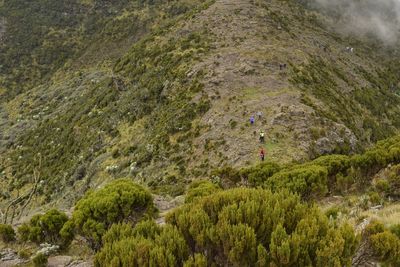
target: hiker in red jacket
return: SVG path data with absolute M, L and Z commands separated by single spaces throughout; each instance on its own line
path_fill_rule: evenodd
M 264 161 L 265 157 L 265 152 L 263 148 L 261 148 L 260 155 L 260 156 L 261 161 Z

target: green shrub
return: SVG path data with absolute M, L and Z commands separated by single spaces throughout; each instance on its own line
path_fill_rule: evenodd
M 185 262 L 183 266 L 186 267 L 207 267 L 207 258 L 203 254 L 195 253 L 194 256 L 190 256 L 188 260 L 186 261 Z
M 101 240 L 104 233 L 110 228 L 112 224 L 122 222 L 128 222 L 133 224 L 145 218 L 152 217 L 155 211 L 151 194 L 142 187 L 127 179 L 119 179 L 108 184 L 102 189 L 88 193 L 77 203 L 72 217 L 72 221 L 78 234 L 85 238 L 92 249 L 97 250 L 101 247 Z
M 394 226 L 393 224 L 390 228 L 390 231 L 394 234 L 399 238 L 400 238 L 400 224 L 395 224 Z
M 335 206 L 333 207 L 332 207 L 325 211 L 325 215 L 329 218 L 337 219 L 338 215 L 340 214 L 341 210 L 339 207 Z
M 61 240 L 61 244 L 62 248 L 65 248 L 69 246 L 73 239 L 75 234 L 74 229 L 74 225 L 72 221 L 70 220 L 69 219 L 63 226 L 59 233 L 60 235 Z
M 386 191 L 387 195 L 392 197 L 395 198 L 400 198 L 400 165 L 396 165 L 391 168 L 388 177 L 388 190 Z
M 288 189 L 293 192 L 298 193 L 303 199 L 307 199 L 320 197 L 325 195 L 328 191 L 327 184 L 327 177 L 328 173 L 327 168 L 315 165 L 311 165 L 309 166 L 297 166 L 291 169 L 281 171 L 275 174 L 269 179 L 267 181 L 264 186 L 273 190 Z
M 96 254 L 95 260 L 94 262 L 95 266 L 111 266 L 118 263 L 118 266 L 182 266 L 183 262 L 182 259 L 189 257 L 189 250 L 182 236 L 175 227 L 169 225 L 152 232 L 145 231 L 152 234 L 146 236 L 146 237 L 139 235 L 126 236 L 120 240 L 110 243 L 106 242 L 100 252 Z
M 371 183 L 372 179 L 378 171 L 390 164 L 400 164 L 400 135 L 398 135 L 379 142 L 373 147 L 362 154 L 352 156 L 340 155 L 332 155 L 322 156 L 310 162 L 300 164 L 281 166 L 269 162 L 246 168 L 240 170 L 238 176 L 238 171 L 228 167 L 223 168 L 220 172 L 223 177 L 238 181 L 240 176 L 243 179 L 249 181 L 250 186 L 263 186 L 275 190 L 282 188 L 287 188 L 294 192 L 296 192 L 306 199 L 323 196 L 327 192 L 342 192 L 351 189 L 366 189 Z M 388 186 L 384 182 L 378 181 L 376 187 L 379 192 L 387 189 L 386 195 L 396 198 L 400 197 L 400 165 L 396 165 L 391 168 L 390 176 L 387 178 Z
M 16 236 L 15 232 L 11 225 L 1 224 L 0 225 L 0 238 L 3 242 L 7 243 L 15 240 L 15 236 Z
M 18 251 L 18 256 L 21 258 L 26 260 L 30 258 L 32 254 L 32 251 L 29 249 L 22 249 Z
M 346 192 L 350 188 L 353 183 L 354 185 L 354 180 L 352 176 L 350 175 L 342 175 L 340 172 L 337 176 L 336 174 L 336 186 L 335 184 L 336 190 L 338 190 L 340 192 Z
M 236 183 L 240 182 L 241 178 L 239 171 L 229 166 L 224 166 L 224 167 L 212 171 L 211 175 L 213 176 L 217 176 L 225 183 L 232 183 L 236 184 Z
M 17 231 L 19 239 L 24 242 L 29 241 L 30 232 L 30 228 L 29 224 L 25 224 L 27 223 L 23 224 L 17 228 Z
M 369 201 L 374 205 L 382 204 L 383 201 L 380 195 L 376 192 L 369 192 L 368 197 L 369 197 Z
M 358 241 L 352 228 L 348 225 L 336 226 L 330 224 L 328 218 L 315 207 L 302 203 L 299 197 L 286 191 L 277 193 L 260 189 L 249 189 L 239 188 L 219 192 L 183 206 L 175 210 L 167 216 L 165 227 L 153 226 L 149 223 L 143 224 L 140 231 L 136 230 L 139 224 L 132 230 L 122 225 L 113 227 L 102 248 L 95 258 L 95 266 L 111 266 L 115 264 L 120 266 L 257 266 L 349 266 Z
M 399 236 L 395 234 L 397 226 L 388 230 L 381 222 L 377 221 L 373 221 L 364 229 L 362 239 L 362 244 L 360 247 L 356 257 L 354 259 L 357 266 L 364 262 L 368 261 L 372 261 L 376 262 L 383 263 L 383 266 L 399 266 L 400 262 L 400 240 Z
M 32 217 L 29 223 L 25 223 L 18 228 L 18 232 L 22 241 L 26 241 L 28 240 L 34 242 L 38 244 L 45 242 L 53 244 L 58 244 L 62 246 L 67 246 L 71 240 L 64 240 L 61 236 L 60 232 L 64 225 L 68 220 L 68 218 L 65 213 L 53 209 L 43 214 L 39 214 Z
M 391 265 L 392 266 L 400 266 L 400 239 L 394 234 L 388 231 L 383 231 L 385 232 L 378 233 L 370 237 L 372 247 L 375 255 L 380 261 Z
M 387 193 L 390 187 L 390 186 L 387 180 L 383 179 L 380 179 L 375 182 L 374 186 L 379 193 Z
M 269 178 L 274 174 L 280 170 L 281 170 L 281 168 L 278 164 L 270 162 L 265 163 L 259 164 L 253 167 L 243 169 L 240 171 L 240 175 L 246 180 L 248 181 L 250 185 L 255 186 L 260 186 Z
M 384 232 L 385 228 L 383 224 L 381 222 L 374 220 L 366 227 L 365 231 L 364 231 L 367 236 L 371 236 L 375 234 Z
M 33 261 L 34 267 L 46 267 L 48 262 L 48 257 L 45 255 L 41 253 L 37 254 L 33 259 Z
M 193 182 L 192 182 L 189 187 L 186 195 L 185 202 L 188 203 L 192 202 L 196 199 L 213 194 L 220 190 L 221 190 L 221 188 L 213 183 L 209 181 L 205 180 L 198 180 Z
M 349 156 L 345 155 L 325 155 L 327 156 L 322 156 L 312 161 L 312 164 L 322 166 L 327 168 L 329 176 L 330 175 L 334 175 L 340 172 L 343 172 L 347 170 L 350 166 L 350 160 Z

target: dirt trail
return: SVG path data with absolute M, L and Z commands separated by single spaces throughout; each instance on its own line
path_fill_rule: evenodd
M 306 108 L 300 104 L 300 94 L 290 88 L 287 78 L 287 70 L 280 70 L 279 64 L 286 63 L 291 56 L 286 49 L 280 46 L 278 38 L 286 38 L 288 34 L 281 30 L 280 25 L 269 18 L 266 10 L 256 6 L 249 0 L 218 0 L 211 7 L 200 14 L 196 19 L 196 24 L 201 24 L 217 38 L 214 44 L 216 49 L 198 65 L 194 69 L 205 69 L 207 73 L 205 80 L 205 91 L 212 100 L 212 107 L 202 119 L 202 124 L 206 126 L 206 130 L 195 142 L 195 155 L 197 159 L 206 155 L 210 162 L 217 163 L 223 162 L 238 166 L 248 162 L 257 161 L 259 148 L 258 135 L 260 129 L 266 130 L 267 142 L 263 147 L 267 149 L 267 157 L 274 158 L 284 152 L 289 156 L 296 154 L 296 150 L 288 151 L 290 147 L 296 147 L 290 136 L 285 136 L 286 128 L 286 122 L 282 112 L 296 118 L 296 123 L 292 126 L 300 132 L 306 127 L 307 121 Z M 263 113 L 261 120 L 257 118 L 254 126 L 250 126 L 248 122 L 251 115 L 255 115 L 259 111 Z M 282 118 L 281 123 L 277 119 Z

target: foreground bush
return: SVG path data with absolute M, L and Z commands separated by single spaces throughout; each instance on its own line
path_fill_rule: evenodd
M 72 217 L 71 224 L 65 225 L 69 227 L 73 226 L 78 234 L 86 239 L 92 249 L 96 250 L 100 249 L 102 243 L 101 240 L 104 233 L 110 228 L 112 224 L 120 222 L 128 222 L 134 224 L 143 218 L 152 217 L 155 211 L 151 194 L 142 187 L 127 179 L 120 179 L 110 183 L 103 188 L 97 191 L 90 192 L 82 199 L 77 203 Z
M 201 197 L 207 196 L 217 192 L 222 189 L 220 187 L 209 181 L 203 180 L 193 181 L 192 183 L 189 187 L 186 195 L 185 202 L 188 203 L 192 202 L 196 199 L 200 198 Z
M 95 266 L 102 266 L 271 266 L 350 266 L 352 257 L 357 245 L 357 239 L 352 228 L 346 225 L 336 227 L 329 223 L 328 218 L 319 211 L 316 207 L 303 204 L 298 196 L 287 192 L 273 193 L 269 191 L 258 189 L 235 189 L 220 192 L 185 205 L 168 215 L 166 226 L 160 227 L 150 222 L 146 222 L 139 224 L 133 229 L 126 225 L 113 226 L 104 237 L 104 248 L 96 255 Z
M 0 224 L 0 238 L 3 242 L 7 243 L 15 240 L 15 232 L 11 225 L 4 224 Z
M 33 263 L 34 267 L 46 267 L 48 262 L 48 257 L 45 255 L 41 253 L 38 254 L 34 257 L 32 261 L 33 261 Z
M 39 214 L 32 217 L 29 223 L 25 223 L 18 228 L 18 232 L 22 240 L 25 241 L 29 240 L 38 244 L 46 242 L 52 244 L 57 244 L 62 246 L 67 245 L 62 238 L 60 232 L 64 225 L 68 220 L 67 214 L 54 209 L 49 211 L 44 214 Z
M 266 187 L 274 190 L 287 189 L 291 191 L 299 194 L 305 199 L 320 197 L 324 196 L 328 191 L 327 185 L 328 173 L 327 168 L 315 165 L 311 165 L 309 166 L 301 166 L 291 169 L 279 172 L 272 176 L 265 184 Z
M 248 181 L 251 186 L 261 186 L 266 181 L 273 175 L 278 172 L 281 168 L 278 164 L 270 162 L 266 162 L 268 163 L 263 163 L 253 167 L 242 169 L 240 172 L 241 176 L 247 181 Z
M 295 193 L 298 193 L 304 199 L 318 198 L 329 192 L 334 192 L 341 193 L 352 188 L 363 190 L 370 185 L 373 178 L 382 168 L 386 168 L 389 164 L 394 165 L 400 163 L 400 135 L 398 135 L 379 142 L 373 147 L 362 154 L 350 156 L 344 155 L 332 155 L 322 156 L 312 161 L 300 164 L 292 164 L 280 166 L 274 163 L 264 163 L 242 169 L 239 172 L 226 166 L 223 173 L 228 177 L 235 177 L 234 181 L 239 181 L 238 174 L 241 179 L 249 182 L 250 186 L 262 186 L 267 189 L 275 191 L 286 188 Z M 389 196 L 395 198 L 400 198 L 400 166 L 393 166 L 391 174 L 385 182 L 378 185 L 378 190 L 383 191 Z
M 353 259 L 354 266 L 366 266 L 373 262 L 379 262 L 384 264 L 384 266 L 400 266 L 400 238 L 394 233 L 385 228 L 385 226 L 381 223 L 376 221 L 372 221 L 366 228 L 363 232 L 361 243 L 358 250 Z

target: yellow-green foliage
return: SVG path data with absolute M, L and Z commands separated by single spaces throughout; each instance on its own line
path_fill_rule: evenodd
M 242 169 L 240 171 L 227 167 L 222 170 L 230 170 L 223 172 L 225 176 L 239 176 L 236 180 L 244 179 L 248 181 L 252 187 L 261 185 L 268 189 L 277 190 L 285 188 L 297 193 L 305 199 L 316 198 L 323 196 L 328 192 L 340 191 L 347 186 L 354 185 L 362 189 L 370 185 L 372 178 L 376 173 L 390 164 L 396 164 L 400 163 L 400 134 L 391 138 L 378 142 L 375 146 L 361 154 L 351 156 L 343 155 L 329 155 L 320 157 L 312 161 L 301 164 L 293 164 L 281 166 L 275 163 L 266 163 Z M 400 181 L 399 168 L 397 165 L 392 167 L 389 177 L 386 182 L 387 186 L 381 185 L 388 190 L 382 189 L 390 196 L 396 197 L 399 195 Z
M 131 231 L 124 226 L 118 226 L 110 231 L 103 248 L 96 256 L 96 266 L 147 266 L 148 264 L 156 266 L 267 266 L 349 266 L 358 241 L 351 227 L 346 225 L 336 226 L 330 224 L 328 218 L 315 207 L 302 203 L 299 197 L 286 191 L 277 193 L 259 189 L 232 189 L 214 194 L 185 205 L 172 212 L 167 218 L 167 224 L 162 227 L 156 227 L 148 223 L 151 230 L 145 235 L 135 229 Z M 143 224 L 142 229 L 147 227 Z
M 46 267 L 48 262 L 48 257 L 45 255 L 41 253 L 37 254 L 33 259 L 33 266 L 36 267 Z
M 113 223 L 126 222 L 135 223 L 144 218 L 153 216 L 155 211 L 151 194 L 147 190 L 128 179 L 119 179 L 108 184 L 103 188 L 99 190 L 87 193 L 76 205 L 75 209 L 72 216 L 72 222 L 74 225 L 77 233 L 84 237 L 92 248 L 96 250 L 100 248 L 103 234 L 110 228 Z
M 156 231 L 147 231 L 147 235 L 142 236 L 140 233 L 131 235 L 114 242 L 107 242 L 102 249 L 96 256 L 95 261 L 95 266 L 172 266 L 182 266 L 183 262 L 182 260 L 189 256 L 189 249 L 184 239 L 176 228 L 170 225 L 160 228 L 154 224 L 148 223 L 149 227 L 153 228 L 157 228 Z
M 207 196 L 215 193 L 222 189 L 221 188 L 215 184 L 209 181 L 203 180 L 200 180 L 192 182 L 187 191 L 185 201 L 187 203 L 193 202 L 195 200 L 201 197 Z
M 400 165 L 395 165 L 390 168 L 388 174 L 383 178 L 376 180 L 374 184 L 375 189 L 379 192 L 384 194 L 385 196 L 390 197 L 397 199 L 400 197 Z
M 388 264 L 388 266 L 400 266 L 400 238 L 394 233 L 385 228 L 383 224 L 379 222 L 374 221 L 365 229 L 363 238 L 365 242 L 372 251 L 372 255 L 377 261 Z
M 288 189 L 299 194 L 306 199 L 315 198 L 323 196 L 328 192 L 327 183 L 327 177 L 328 173 L 326 168 L 316 165 L 312 165 L 308 166 L 301 166 L 291 169 L 279 172 L 274 175 L 266 182 L 265 186 L 274 190 L 284 189 Z
M 29 240 L 38 244 L 45 242 L 53 244 L 68 245 L 70 240 L 63 240 L 60 232 L 64 225 L 68 220 L 68 218 L 65 213 L 52 209 L 44 214 L 40 214 L 33 216 L 29 222 L 22 225 L 18 228 L 18 233 L 21 240 L 25 241 Z
M 15 240 L 15 232 L 11 225 L 1 224 L 0 225 L 0 238 L 2 241 L 7 243 Z
M 269 178 L 274 174 L 280 170 L 281 168 L 278 164 L 269 162 L 265 163 L 263 163 L 256 166 L 243 169 L 240 172 L 241 176 L 246 180 L 253 186 L 257 186 L 261 185 Z

